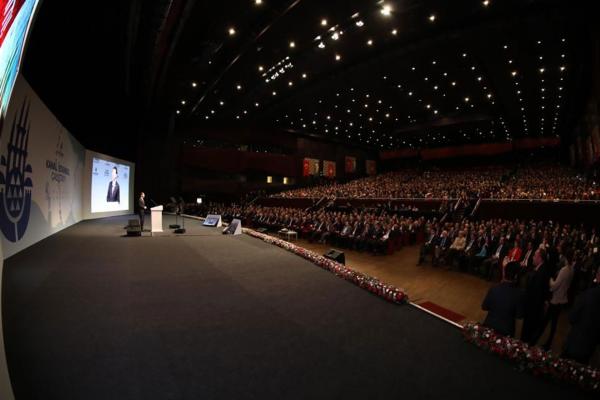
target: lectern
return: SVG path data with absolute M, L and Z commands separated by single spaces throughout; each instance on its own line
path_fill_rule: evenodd
M 161 205 L 154 207 L 151 208 L 151 232 L 163 232 L 162 225 L 162 217 L 163 207 L 164 206 Z

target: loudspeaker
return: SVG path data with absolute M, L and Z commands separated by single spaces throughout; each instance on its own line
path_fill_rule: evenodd
M 323 255 L 325 257 L 341 264 L 345 264 L 345 255 L 342 251 L 334 249 L 331 249 Z
M 141 236 L 142 232 L 141 231 L 141 227 L 138 219 L 131 219 L 128 221 L 127 230 L 127 236 Z

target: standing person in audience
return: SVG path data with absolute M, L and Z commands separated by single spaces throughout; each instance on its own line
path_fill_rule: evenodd
M 569 319 L 571 324 L 571 328 L 566 340 L 564 349 L 561 357 L 571 359 L 584 364 L 588 363 L 600 341 L 600 286 L 595 286 L 582 293 L 576 301 L 570 313 Z M 600 269 L 595 280 L 600 282 Z
M 515 320 L 523 317 L 524 294 L 516 285 L 516 280 L 519 270 L 519 264 L 516 262 L 512 262 L 506 265 L 505 274 L 500 284 L 490 288 L 482 304 L 482 309 L 488 313 L 484 322 L 484 326 L 491 328 L 500 334 L 511 337 L 515 337 Z
M 574 263 L 572 255 L 569 257 L 565 257 L 566 262 L 557 275 L 556 279 L 551 278 L 549 284 L 551 295 L 551 297 L 541 329 L 543 333 L 549 321 L 551 324 L 551 329 L 548 337 L 543 346 L 544 350 L 550 350 L 556 330 L 561 311 L 568 303 L 568 292 L 573 278 L 574 270 Z
M 524 319 L 521 340 L 533 346 L 537 341 L 541 333 L 545 308 L 547 303 L 549 288 L 549 278 L 546 265 L 545 266 L 546 253 L 545 249 L 539 248 L 534 255 L 533 263 L 534 267 L 528 274 L 526 279 Z

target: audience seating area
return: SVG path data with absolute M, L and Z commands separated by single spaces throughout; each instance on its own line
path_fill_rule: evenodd
M 600 284 L 600 240 L 596 224 L 598 219 L 590 218 L 583 223 L 568 220 L 571 215 L 576 220 L 577 212 L 567 213 L 559 218 L 540 218 L 535 212 L 546 205 L 559 206 L 564 203 L 588 216 L 597 203 L 578 200 L 600 200 L 593 180 L 585 179 L 566 167 L 538 165 L 510 171 L 502 167 L 420 172 L 413 170 L 389 173 L 348 182 L 287 191 L 251 204 L 241 205 L 209 204 L 193 212 L 200 214 L 222 214 L 225 221 L 240 218 L 246 227 L 260 228 L 274 234 L 282 230 L 296 231 L 300 239 L 326 244 L 330 246 L 385 257 L 406 246 L 417 246 L 419 253 L 419 265 L 428 268 L 442 268 L 473 275 L 497 283 L 499 288 L 508 284 L 521 294 L 514 318 L 525 318 L 520 340 L 528 344 L 551 348 L 560 314 L 568 309 L 578 309 L 577 301 Z M 573 350 L 574 342 L 579 343 L 576 320 L 571 317 L 571 332 L 565 340 L 563 357 L 586 363 L 590 360 L 597 342 L 585 351 Z M 544 201 L 530 202 L 511 218 L 494 218 L 478 216 L 474 211 L 480 206 L 492 210 L 527 199 L 538 199 Z M 515 336 L 515 331 L 495 325 L 490 306 L 492 289 L 481 306 L 490 313 L 484 324 L 509 336 Z M 538 343 L 548 324 L 551 332 L 543 343 Z M 554 209 L 548 208 L 545 215 L 552 214 Z M 388 197 L 387 202 L 374 200 Z M 477 199 L 486 198 L 484 205 Z M 402 202 L 391 200 L 402 197 Z M 431 197 L 439 200 L 423 200 Z
M 335 183 L 291 190 L 273 195 L 273 197 L 292 198 L 318 198 L 325 197 L 360 198 L 454 198 L 519 199 L 567 200 L 600 200 L 600 193 L 598 193 L 598 182 L 582 175 L 570 168 L 556 164 L 540 163 L 533 166 L 522 167 L 490 166 L 462 168 L 436 168 L 424 170 L 408 169 L 355 180 L 341 184 Z

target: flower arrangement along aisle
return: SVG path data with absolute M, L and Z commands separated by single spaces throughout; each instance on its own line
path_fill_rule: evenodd
M 332 260 L 306 249 L 283 240 L 249 229 L 245 228 L 243 232 L 251 236 L 257 238 L 291 252 L 308 260 L 322 268 L 327 270 L 346 280 L 351 282 L 362 288 L 391 302 L 401 304 L 408 301 L 407 295 L 400 289 L 394 286 L 386 284 L 377 279 L 366 274 L 361 273 Z
M 567 359 L 563 359 L 538 347 L 531 347 L 527 344 L 517 339 L 498 334 L 493 330 L 477 323 L 471 322 L 463 326 L 463 334 L 466 340 L 480 348 L 516 363 L 520 371 L 528 371 L 537 376 L 543 376 L 553 380 L 567 382 L 578 386 L 586 390 L 595 392 L 600 391 L 600 371 L 588 366 Z

